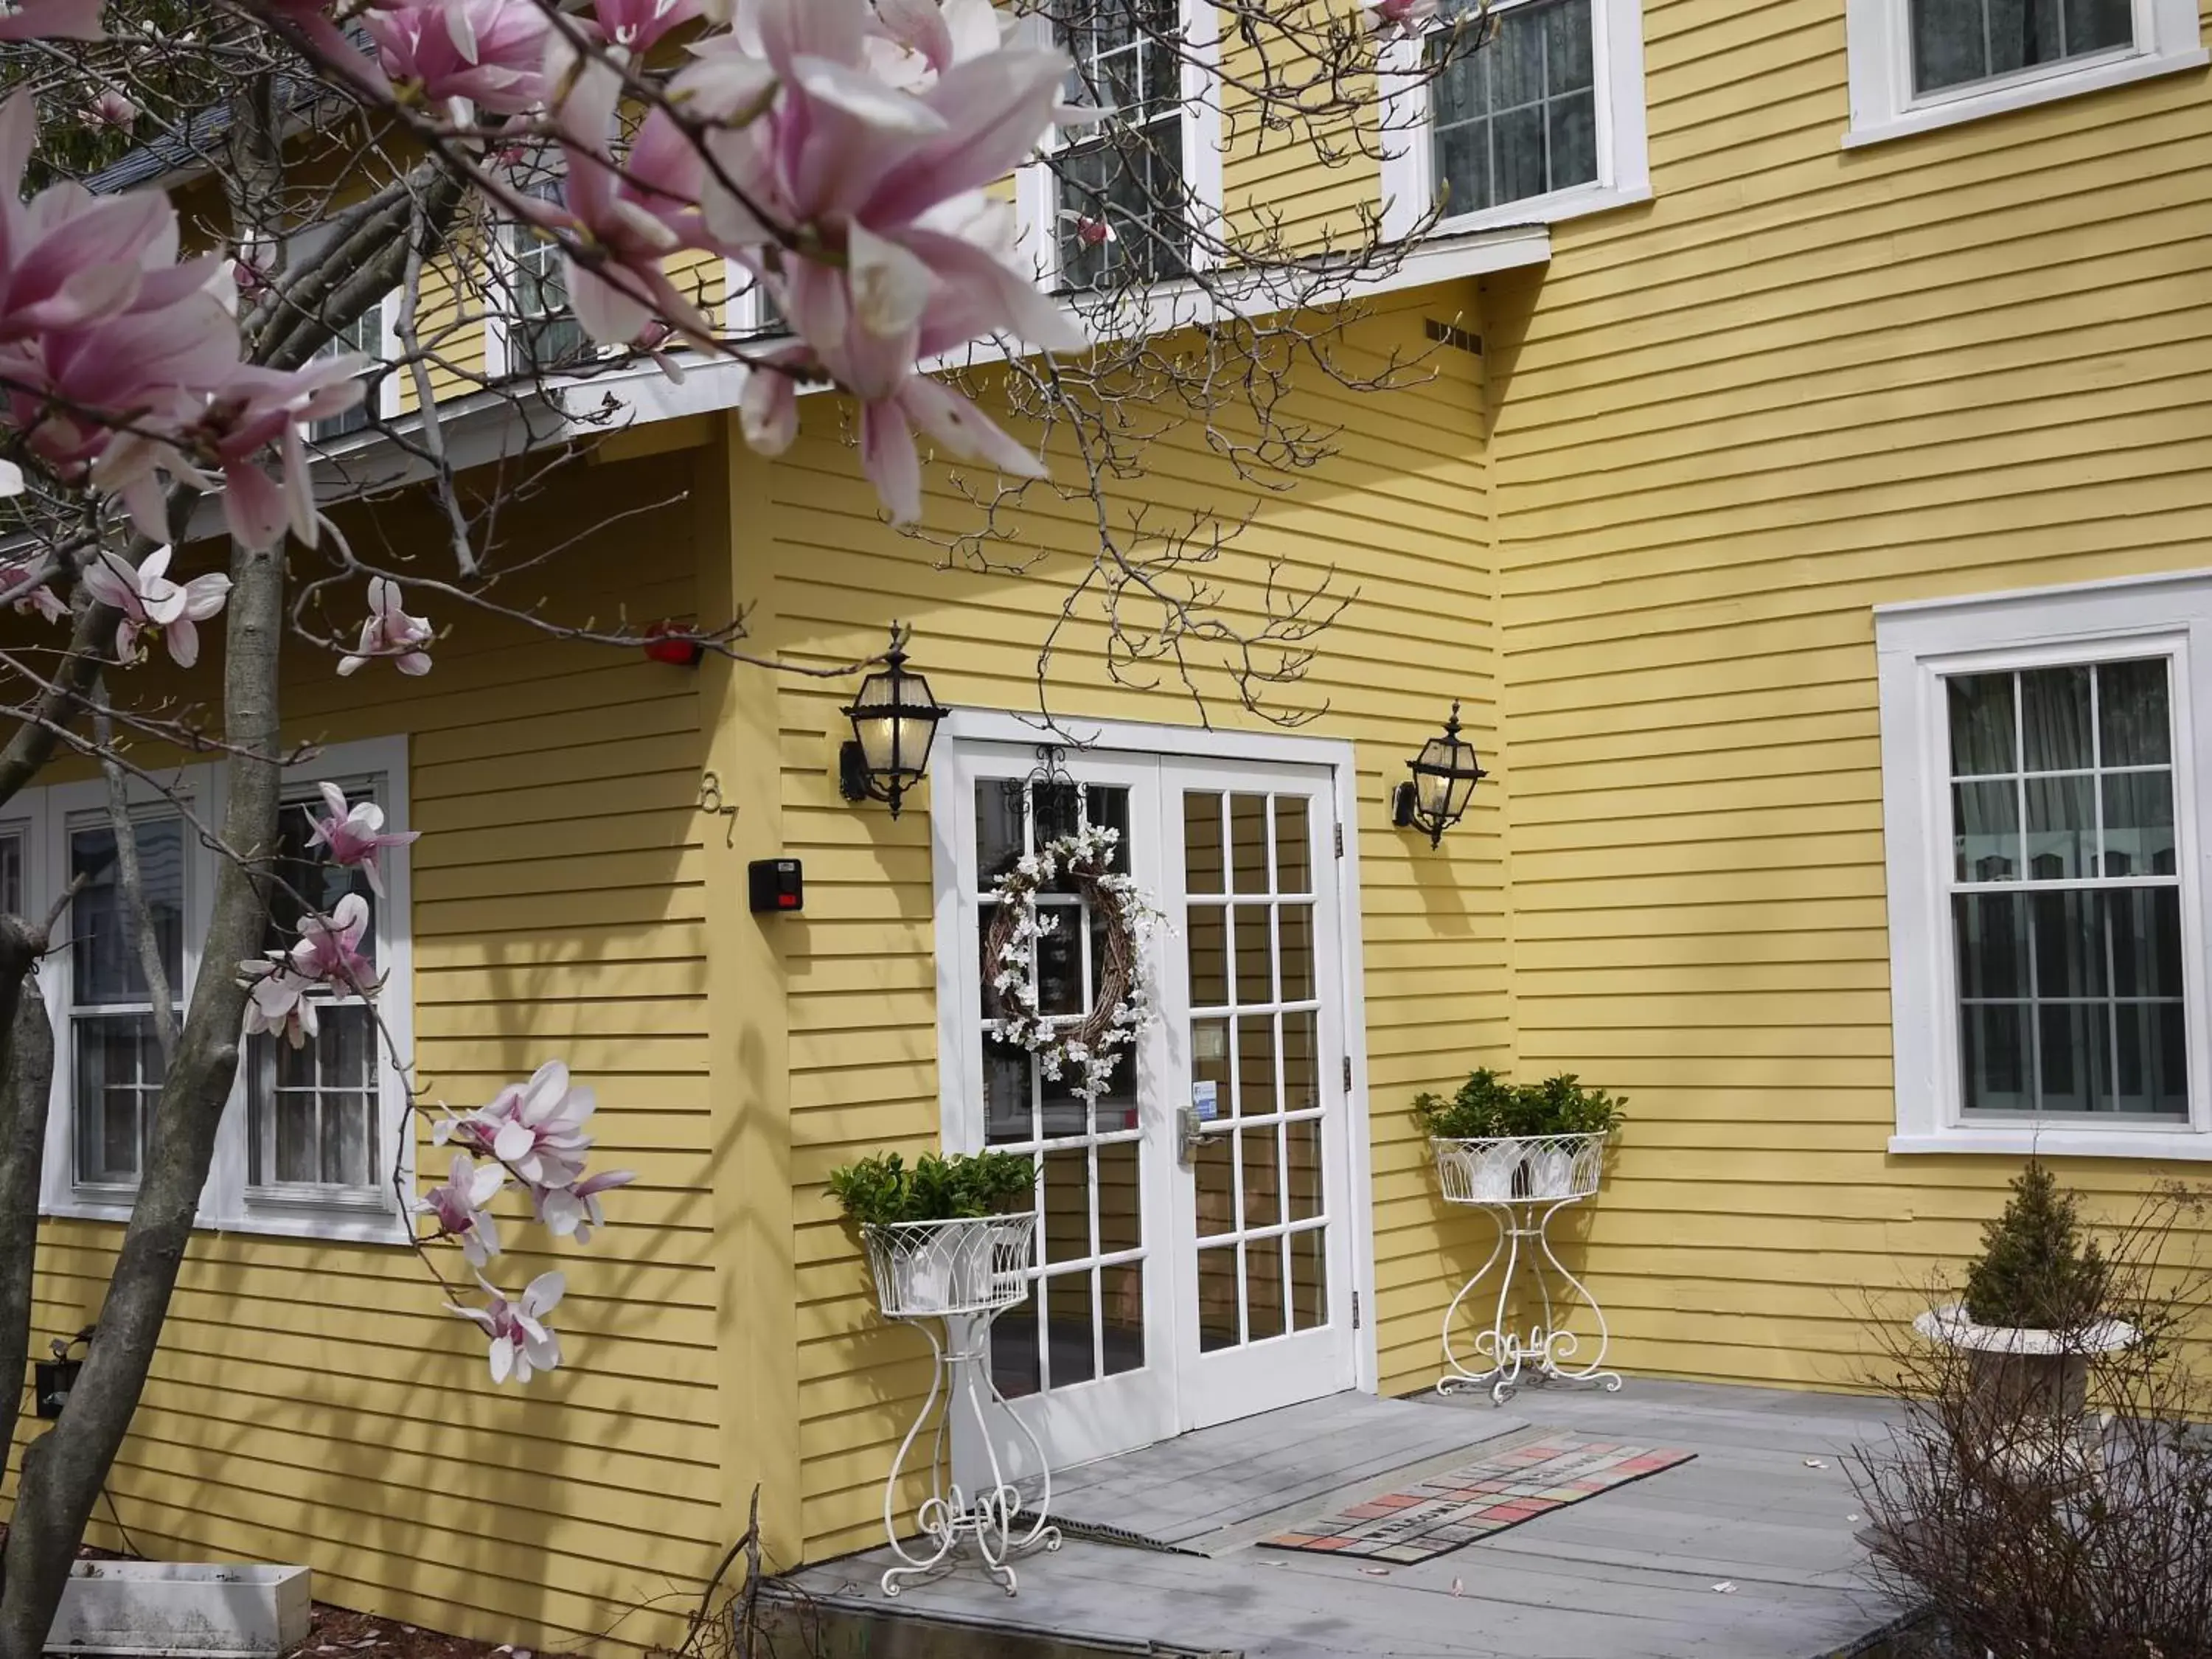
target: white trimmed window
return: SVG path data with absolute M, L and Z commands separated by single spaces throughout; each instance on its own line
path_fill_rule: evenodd
M 1851 115 L 1846 146 L 1876 142 L 2203 64 L 2197 0 L 1847 0 Z
M 41 1207 L 49 1214 L 125 1218 L 143 1165 L 165 1068 L 144 973 L 126 918 L 105 784 L 88 781 L 24 792 L 0 823 L 0 902 L 41 915 L 75 877 L 85 881 L 58 930 L 70 941 L 41 968 L 40 978 L 58 1042 Z M 406 1086 L 368 1004 L 350 994 L 319 1000 L 319 1035 L 298 1049 L 266 1033 L 246 1041 L 198 1219 L 203 1227 L 397 1243 L 405 1236 L 392 1183 L 394 1156 L 411 1156 Z M 407 848 L 385 848 L 379 860 L 386 894 L 376 898 L 361 874 L 321 864 L 307 848 L 322 780 L 338 783 L 350 800 L 375 799 L 393 823 L 406 823 L 404 740 L 331 745 L 310 763 L 288 769 L 275 872 L 325 914 L 350 891 L 371 904 L 372 929 L 365 942 L 384 984 L 375 1010 L 402 1055 L 412 1056 Z M 218 863 L 177 805 L 141 786 L 131 797 L 141 880 L 180 1023 L 201 962 Z M 221 768 L 183 768 L 173 784 L 191 818 L 215 823 L 222 813 Z M 296 939 L 301 902 L 279 891 L 265 943 L 273 949 Z
M 2212 574 L 1901 606 L 1876 611 L 1899 1129 L 1892 1150 L 2212 1158 L 2212 1077 L 2207 1073 L 2208 967 L 2198 835 L 2207 818 L 2212 769 L 2197 765 L 2191 731 L 2212 702 Z
M 1018 24 L 1027 39 L 1065 51 L 1075 63 L 1066 88 L 1068 102 L 1103 112 L 1102 120 L 1049 134 L 1053 161 L 1021 169 L 1016 189 L 1031 254 L 1045 287 L 1056 289 L 1102 286 L 1133 278 L 1170 283 L 1210 257 L 1204 240 L 1215 234 L 1222 210 L 1220 97 L 1216 10 L 1207 0 L 1049 0 L 1039 12 L 1025 15 Z
M 1442 210 L 1437 228 L 1443 233 L 1559 220 L 1646 199 L 1649 192 L 1640 0 L 1493 0 L 1489 13 L 1492 39 L 1474 46 L 1470 32 L 1481 27 L 1473 0 L 1447 0 L 1434 26 L 1419 40 L 1395 42 L 1385 48 L 1382 182 L 1384 233 L 1395 238 L 1410 234 L 1433 204 Z

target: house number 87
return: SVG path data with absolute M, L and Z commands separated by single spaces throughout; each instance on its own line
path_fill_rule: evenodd
M 710 815 L 724 817 L 726 820 L 726 848 L 733 847 L 737 817 L 740 809 L 736 804 L 726 804 L 718 772 L 708 770 L 702 773 L 700 805 L 702 810 Z

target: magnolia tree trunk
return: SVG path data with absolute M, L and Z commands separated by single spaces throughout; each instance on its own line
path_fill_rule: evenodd
M 0 1062 L 0 1455 L 13 1443 L 29 1350 L 38 1197 L 53 1057 L 52 1036 L 43 1001 L 29 975 L 47 944 L 45 930 L 33 928 L 16 917 L 0 917 L 0 1041 L 6 1044 Z
M 280 799 L 278 663 L 283 616 L 283 551 L 237 549 L 232 557 L 233 588 L 227 616 L 224 701 L 229 758 L 222 842 L 246 856 L 220 863 L 204 962 L 156 1110 L 152 1146 L 84 1367 L 56 1427 L 27 1446 L 0 1582 L 0 1659 L 37 1659 L 82 1534 L 139 1401 L 211 1164 L 216 1136 L 238 1065 L 246 991 L 224 966 L 255 957 L 263 944 L 267 895 L 249 864 L 252 850 L 274 847 Z

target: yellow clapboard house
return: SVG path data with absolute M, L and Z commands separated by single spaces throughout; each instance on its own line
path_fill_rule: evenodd
M 883 525 L 832 396 L 807 398 L 799 444 L 769 461 L 738 437 L 735 369 L 618 379 L 624 419 L 512 507 L 511 539 L 565 543 L 544 602 L 564 616 L 747 619 L 749 651 L 822 670 L 873 655 L 897 623 L 948 717 L 900 815 L 840 789 L 855 673 L 811 678 L 709 658 L 689 668 L 416 605 L 453 633 L 421 680 L 292 653 L 292 735 L 328 745 L 316 767 L 418 830 L 378 922 L 388 1002 L 432 1097 L 471 1105 L 556 1054 L 598 1088 L 605 1159 L 639 1171 L 588 1252 L 502 1259 L 501 1285 L 563 1266 L 565 1364 L 524 1392 L 499 1388 L 409 1253 L 372 1148 L 401 1121 L 398 1085 L 357 1046 L 249 1057 L 151 1389 L 110 1490 L 135 1542 L 161 1554 L 308 1560 L 330 1600 L 533 1647 L 662 1641 L 760 1494 L 769 1562 L 787 1568 L 879 1537 L 884 1477 L 930 1376 L 925 1345 L 882 1321 L 824 1178 L 872 1152 L 1032 1148 L 1044 1166 L 1041 1277 L 994 1362 L 1018 1411 L 1068 1461 L 1346 1389 L 1412 1394 L 1439 1374 L 1438 1319 L 1491 1235 L 1441 1205 L 1409 1102 L 1486 1064 L 1527 1079 L 1568 1070 L 1629 1097 L 1630 1122 L 1567 1249 L 1613 1316 L 1613 1360 L 1628 1372 L 1842 1389 L 1861 1382 L 1866 1311 L 1962 1255 L 2032 1145 L 2103 1205 L 2212 1155 L 2212 981 L 2202 862 L 2212 830 L 2212 109 L 2196 0 L 1496 0 L 1498 40 L 1444 84 L 1393 101 L 1389 160 L 1347 174 L 1185 121 L 1188 171 L 1232 218 L 1261 204 L 1316 234 L 1366 204 L 1401 233 L 1446 185 L 1457 210 L 1358 306 L 1339 355 L 1352 370 L 1422 359 L 1394 391 L 1302 382 L 1293 400 L 1340 434 L 1333 457 L 1279 495 L 1242 481 L 1196 431 L 1169 434 L 1120 495 L 1153 511 L 1252 510 L 1219 565 L 1223 606 L 1257 615 L 1271 567 L 1352 594 L 1292 698 L 1320 712 L 1291 732 L 1245 714 L 1224 677 L 1116 684 L 1092 620 L 1061 636 L 1049 697 L 1083 745 L 1039 757 L 1036 653 L 1091 544 L 1081 512 L 1042 494 L 1021 511 L 1024 574 L 969 569 Z M 1074 789 L 1117 826 L 1169 921 L 1153 966 L 1163 1023 L 1139 1080 L 1087 1115 L 985 1043 L 978 927 L 991 877 Z M 82 963 L 46 979 L 61 1040 L 40 1289 L 41 1333 L 71 1333 L 97 1311 L 149 1079 L 128 990 Z M 62 774 L 0 809 L 0 871 L 32 907 L 100 859 L 97 787 Z M 1455 704 L 1489 775 L 1441 843 L 1393 823 L 1391 793 Z M 150 856 L 188 983 L 210 870 L 179 830 Z M 518 365 L 551 325 L 456 305 L 441 320 L 456 362 Z M 385 549 L 441 546 L 439 520 L 402 493 L 339 514 Z M 447 434 L 465 464 L 512 465 L 513 416 L 457 414 Z M 747 867 L 775 858 L 804 867 L 803 909 L 754 915 Z M 1182 1161 L 1174 1125 L 1203 1080 L 1233 1121 Z M 933 468 L 930 527 L 957 533 L 975 509 Z M 702 269 L 702 293 L 744 329 L 751 300 Z

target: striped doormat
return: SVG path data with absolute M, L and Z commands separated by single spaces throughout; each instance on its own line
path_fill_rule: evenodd
M 1692 1460 L 1693 1451 L 1599 1441 L 1555 1431 L 1396 1492 L 1387 1492 L 1258 1541 L 1264 1546 L 1399 1563 L 1424 1561 L 1559 1508 L 1571 1505 Z

